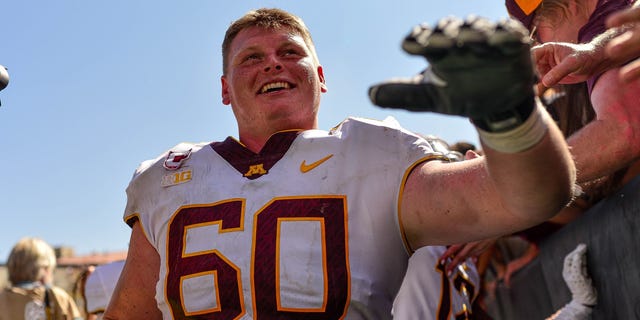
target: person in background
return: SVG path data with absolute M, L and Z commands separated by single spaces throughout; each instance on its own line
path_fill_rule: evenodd
M 567 137 L 578 171 L 577 181 L 584 189 L 588 189 L 588 184 L 631 165 L 640 158 L 640 104 L 640 82 L 622 83 L 618 75 L 619 68 L 614 67 L 586 79 L 587 87 L 586 95 L 595 113 L 595 118 Z M 543 44 L 550 43 L 558 43 L 581 44 L 588 43 L 598 36 L 606 32 L 605 20 L 611 14 L 629 7 L 631 0 L 543 0 L 538 8 L 527 16 L 531 18 L 529 27 L 535 40 Z M 535 55 L 536 66 L 541 66 L 553 59 L 540 53 L 544 51 L 538 51 Z M 511 15 L 526 20 L 517 14 L 518 6 L 508 5 L 515 0 L 507 0 L 507 6 Z M 599 141 L 596 153 L 593 146 L 595 141 Z M 546 68 L 540 67 L 540 71 L 543 76 Z
M 640 2 L 635 1 L 630 8 L 613 12 L 605 19 L 607 30 L 586 43 L 551 42 L 537 46 L 532 49 L 537 65 L 538 71 L 542 74 L 541 82 L 548 88 L 560 83 L 568 84 L 581 82 L 611 69 L 619 68 L 618 74 L 622 83 L 629 83 L 636 80 L 640 77 L 640 20 Z M 533 20 L 531 16 L 520 15 L 515 18 L 522 17 L 529 20 Z
M 100 265 L 90 268 L 84 284 L 83 292 L 83 296 L 85 303 L 85 310 L 87 315 L 87 320 L 101 320 L 108 305 L 125 262 L 123 260 Z
M 8 274 L 11 285 L 0 292 L 0 320 L 80 320 L 82 317 L 73 299 L 64 289 L 54 286 L 53 281 L 53 272 L 56 266 L 56 256 L 52 247 L 40 238 L 26 237 L 18 241 L 12 249 L 7 261 Z

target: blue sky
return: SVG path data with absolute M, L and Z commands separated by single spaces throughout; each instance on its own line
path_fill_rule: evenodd
M 237 127 L 230 108 L 221 103 L 220 83 L 221 67 L 220 47 L 225 30 L 229 23 L 251 9 L 262 7 L 280 7 L 301 16 L 311 30 L 325 74 L 329 90 L 323 97 L 319 120 L 321 128 L 328 129 L 350 115 L 381 119 L 392 114 L 406 128 L 421 133 L 438 135 L 450 142 L 464 140 L 478 143 L 475 131 L 465 118 L 379 109 L 369 102 L 366 92 L 371 84 L 396 76 L 410 76 L 427 66 L 423 59 L 405 54 L 400 48 L 400 42 L 413 26 L 422 22 L 432 23 L 445 16 L 452 15 L 463 17 L 472 14 L 497 19 L 507 17 L 503 2 L 458 0 L 441 1 L 238 1 L 190 0 L 180 1 L 148 0 L 130 1 L 118 0 L 102 1 L 61 0 L 57 1 L 7 1 L 0 4 L 3 31 L 0 40 L 0 65 L 7 66 L 11 78 L 9 86 L 0 93 L 0 169 L 0 261 L 5 261 L 14 243 L 24 236 L 38 236 L 55 246 L 70 246 L 80 255 L 127 249 L 130 230 L 121 219 L 126 200 L 125 189 L 133 172 L 141 161 L 154 157 L 178 143 L 221 140 L 230 135 L 237 136 Z

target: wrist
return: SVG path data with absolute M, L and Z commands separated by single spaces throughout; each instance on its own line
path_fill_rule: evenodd
M 543 112 L 534 109 L 530 113 L 528 117 L 516 127 L 512 127 L 510 130 L 494 132 L 484 130 L 477 126 L 480 139 L 485 146 L 497 151 L 505 153 L 516 153 L 527 150 L 541 141 L 548 131 L 548 124 L 549 118 L 544 116 Z
M 534 110 L 536 104 L 533 95 L 531 95 L 518 104 L 515 108 L 488 115 L 482 118 L 473 118 L 472 121 L 477 128 L 484 131 L 493 133 L 506 132 L 518 127 L 524 123 L 530 116 Z

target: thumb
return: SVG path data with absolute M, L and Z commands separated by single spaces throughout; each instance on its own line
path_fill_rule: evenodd
M 428 92 L 428 87 L 423 84 L 417 83 L 411 79 L 397 79 L 371 86 L 369 90 L 369 98 L 374 105 L 387 108 L 400 108 L 415 111 L 430 111 L 435 109 L 435 102 L 432 97 L 433 95 Z

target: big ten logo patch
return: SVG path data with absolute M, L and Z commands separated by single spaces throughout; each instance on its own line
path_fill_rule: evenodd
M 172 172 L 167 174 L 163 176 L 161 184 L 164 188 L 165 187 L 181 184 L 190 181 L 192 178 L 192 170 L 188 169 L 183 169 L 183 170 Z

